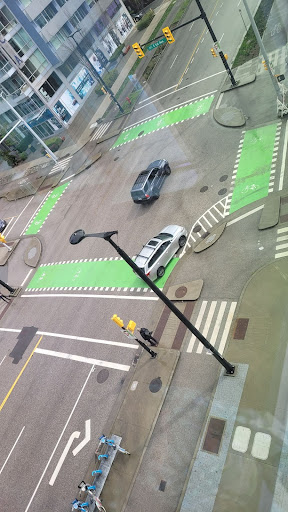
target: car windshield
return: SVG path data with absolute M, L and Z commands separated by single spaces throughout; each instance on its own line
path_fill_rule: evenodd
M 170 234 L 166 233 L 159 233 L 161 234 L 157 235 L 157 239 L 164 240 L 170 240 L 174 237 Z
M 159 241 L 154 239 L 150 240 L 149 243 L 148 241 L 146 245 L 152 247 L 156 247 L 159 243 Z

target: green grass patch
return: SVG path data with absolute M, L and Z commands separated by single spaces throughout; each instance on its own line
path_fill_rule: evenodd
M 259 46 L 255 35 L 252 27 L 250 27 L 243 41 L 235 59 L 232 68 L 238 67 L 239 66 L 259 55 Z M 266 28 L 267 22 L 274 0 L 262 0 L 255 15 L 254 20 L 256 24 L 261 38 Z
M 136 25 L 137 30 L 140 31 L 149 26 L 151 22 L 155 15 L 155 14 L 154 10 L 150 9 L 142 18 Z

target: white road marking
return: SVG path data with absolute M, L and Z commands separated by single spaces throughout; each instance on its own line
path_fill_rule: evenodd
M 283 227 L 285 228 L 279 228 L 277 231 L 277 233 L 283 233 L 288 231 L 288 227 Z
M 62 293 L 64 294 L 58 293 L 60 294 L 54 293 L 48 294 L 42 293 L 44 294 L 31 294 L 27 295 L 25 294 L 21 295 L 21 298 L 45 298 L 49 297 L 74 298 L 99 298 L 112 299 L 145 300 L 155 301 L 160 299 L 156 296 L 157 297 L 145 296 L 146 297 L 140 296 L 133 296 L 125 295 L 127 296 L 114 295 L 98 294 L 100 295 L 92 294 L 68 294 Z
M 24 512 L 28 512 L 29 509 L 34 498 L 43 479 L 46 473 L 52 459 L 64 434 L 67 427 L 81 397 L 91 375 L 94 370 L 94 365 L 92 365 L 87 377 L 78 396 L 70 414 L 62 431 L 60 435 L 52 453 L 48 461 L 38 482 L 34 491 Z
M 52 356 L 53 357 L 57 357 L 85 363 L 90 364 L 94 366 L 98 366 L 124 371 L 129 371 L 130 367 L 129 365 L 125 365 L 117 363 L 113 363 L 108 361 L 99 360 L 92 358 L 88 358 L 81 356 L 66 353 L 55 351 L 40 348 L 36 348 L 34 352 L 35 353 Z
M 204 327 L 202 331 L 203 336 L 206 338 L 209 330 L 210 325 L 212 321 L 215 310 L 216 309 L 217 301 L 212 301 L 210 306 L 209 310 Z M 202 353 L 204 345 L 200 342 L 199 343 L 196 352 L 197 354 Z
M 70 447 L 75 439 L 79 438 L 80 434 L 80 431 L 76 431 L 71 434 L 71 435 L 60 457 L 55 469 L 49 482 L 49 486 L 53 486 L 56 479 L 60 470 L 69 451 Z
M 139 104 L 143 103 L 150 100 L 155 97 L 169 90 L 174 88 L 178 84 L 176 84 L 163 90 L 151 96 L 149 96 L 146 98 L 140 101 Z
M 178 56 L 178 54 L 177 54 L 172 63 L 170 67 L 170 70 L 172 68 Z
M 227 303 L 226 301 L 222 301 L 219 309 L 215 324 L 210 340 L 209 340 L 212 346 L 213 345 L 214 346 L 217 338 L 221 323 L 223 319 L 224 312 L 226 308 Z
M 195 327 L 199 330 L 205 311 L 208 301 L 203 301 L 195 324 Z M 196 341 L 196 336 L 193 334 L 190 339 L 189 344 L 187 350 L 188 353 L 191 353 L 193 349 L 195 341 Z
M 61 181 L 60 179 L 60 183 L 69 179 L 77 175 L 75 174 L 73 174 L 69 176 L 65 178 L 64 177 Z
M 15 221 L 11 227 L 8 231 L 5 231 L 5 236 L 8 236 L 15 225 L 23 213 L 29 205 L 30 203 L 34 198 L 34 196 L 32 196 L 26 205 L 21 212 L 17 217 Z
M 6 357 L 6 354 L 2 359 L 0 363 L 0 367 L 1 366 Z
M 283 189 L 284 174 L 285 170 L 286 162 L 287 151 L 288 137 L 288 121 L 286 121 L 286 127 L 285 132 L 283 149 L 282 158 L 281 170 L 280 172 L 279 185 L 278 189 L 279 191 Z
M 284 236 L 277 237 L 276 242 L 279 242 L 283 241 L 288 240 L 288 235 L 284 235 Z
M 128 343 L 116 342 L 108 340 L 96 339 L 88 337 L 76 336 L 68 334 L 64 334 L 51 332 L 41 331 L 38 330 L 36 334 L 45 336 L 49 337 L 53 337 L 63 339 L 69 339 L 77 341 L 84 341 L 90 343 L 102 344 L 106 345 L 123 347 L 124 348 L 138 348 L 137 344 Z M 0 328 L 0 331 L 7 332 L 20 333 L 21 329 L 4 328 Z
M 74 450 L 72 452 L 74 457 L 75 456 L 76 456 L 86 444 L 90 441 L 91 437 L 91 421 L 90 419 L 85 421 L 85 434 L 84 438 Z
M 232 220 L 228 222 L 227 223 L 227 227 L 253 214 L 262 209 L 263 209 L 264 205 L 262 205 L 258 207 Z
M 168 108 L 149 116 L 126 127 L 125 126 L 124 134 L 127 130 L 136 125 L 140 125 L 144 122 L 154 117 L 158 117 L 162 114 L 169 111 L 172 111 L 185 104 L 191 103 L 196 100 L 203 97 L 208 97 L 217 92 L 217 90 L 216 90 L 209 92 L 210 93 L 200 95 L 192 99 L 188 100 Z M 155 100 L 156 101 L 160 100 L 166 96 L 164 96 Z M 137 109 L 133 110 L 135 111 L 145 107 L 144 106 Z M 152 101 L 150 104 L 153 103 Z
M 25 426 L 23 426 L 23 427 L 17 438 L 10 451 L 5 461 L 4 462 L 0 471 L 0 476 L 2 472 L 12 453 L 15 447 L 23 432 L 25 428 Z
M 21 284 L 20 287 L 24 287 L 23 286 L 27 280 L 29 276 L 33 270 L 34 269 L 30 269 L 30 270 Z
M 223 333 L 222 338 L 219 345 L 218 352 L 222 355 L 224 350 L 227 339 L 234 314 L 237 304 L 237 302 L 232 302 L 230 308 L 227 318 L 225 326 Z
M 31 222 L 34 217 L 40 209 L 43 204 L 48 196 L 50 194 L 51 190 L 49 190 L 43 199 L 40 204 L 36 209 L 30 218 L 25 227 L 22 231 L 20 235 L 21 237 L 26 230 L 28 226 Z
M 219 43 L 221 43 L 221 41 L 224 35 L 224 32 L 219 40 Z
M 224 93 L 221 93 L 219 96 L 215 109 L 218 109 L 222 100 Z

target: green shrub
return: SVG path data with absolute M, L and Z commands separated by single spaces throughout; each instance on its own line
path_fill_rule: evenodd
M 102 78 L 105 83 L 110 89 L 112 85 L 113 85 L 117 78 L 119 73 L 118 73 L 117 69 L 113 69 L 113 70 L 104 73 L 101 78 Z M 99 96 L 103 95 L 104 94 L 102 90 L 100 89 L 103 87 L 101 83 L 98 83 L 95 88 L 95 93 Z
M 44 141 L 47 146 L 54 152 L 57 151 L 63 142 L 62 138 L 58 137 L 53 137 Z M 46 154 L 46 151 L 44 147 L 42 147 L 41 152 L 42 154 Z
M 29 132 L 21 141 L 16 147 L 16 150 L 20 153 L 24 152 L 28 148 L 29 144 L 31 144 L 33 140 L 33 135 Z
M 124 47 L 124 43 L 120 44 L 109 59 L 109 62 L 113 62 L 117 60 L 120 55 L 121 53 L 122 55 L 122 51 Z
M 151 22 L 155 15 L 155 13 L 151 8 L 142 18 L 136 25 L 137 30 L 140 31 L 149 26 Z

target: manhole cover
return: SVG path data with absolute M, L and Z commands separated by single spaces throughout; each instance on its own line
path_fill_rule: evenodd
M 116 161 L 120 158 L 118 156 L 114 158 L 114 161 Z
M 97 375 L 97 382 L 99 383 L 103 383 L 108 379 L 109 375 L 109 371 L 107 369 L 103 369 L 99 371 Z
M 220 177 L 219 181 L 222 182 L 227 180 L 228 176 L 229 175 L 224 175 Z
M 143 130 L 137 135 L 140 136 L 144 134 L 144 130 Z
M 219 189 L 218 195 L 223 195 L 228 191 L 226 190 L 228 189 L 224 188 L 220 190 Z
M 203 186 L 200 190 L 201 193 L 206 192 L 208 190 L 208 186 Z
M 188 290 L 187 289 L 185 286 L 180 286 L 175 292 L 175 297 L 180 298 L 184 297 L 186 294 Z
M 196 225 L 193 229 L 193 232 L 196 233 L 200 231 L 201 231 L 201 226 L 200 225 Z
M 161 377 L 159 377 L 154 379 L 150 382 L 149 389 L 152 393 L 156 393 L 161 389 L 162 385 Z

